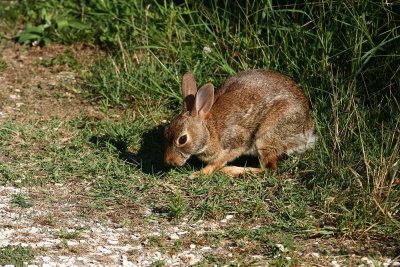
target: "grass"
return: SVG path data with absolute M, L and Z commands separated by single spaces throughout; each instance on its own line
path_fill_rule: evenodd
M 164 267 L 166 265 L 164 261 L 162 260 L 157 260 L 157 261 L 152 263 L 151 266 L 152 267 Z
M 13 265 L 17 267 L 21 267 L 24 266 L 24 262 L 28 262 L 28 263 L 34 259 L 33 254 L 32 248 L 28 247 L 24 247 L 19 245 L 13 246 L 10 245 L 5 247 L 0 247 L 0 264 L 3 265 Z
M 15 195 L 14 195 L 11 200 L 11 203 L 21 208 L 27 208 L 32 207 L 32 203 L 31 205 L 29 198 L 24 194 L 20 193 Z
M 2 71 L 6 69 L 7 67 L 7 63 L 2 59 L 0 59 L 0 71 Z
M 55 233 L 55 236 L 61 239 L 65 239 L 63 240 L 70 239 L 75 239 L 79 238 L 81 234 L 81 230 L 73 230 L 61 229 L 61 230 Z
M 200 219 L 221 220 L 228 214 L 234 214 L 235 223 L 242 226 L 223 237 L 233 241 L 250 240 L 256 244 L 247 253 L 257 253 L 258 245 L 268 243 L 271 251 L 282 236 L 272 240 L 267 237 L 276 232 L 303 238 L 351 237 L 357 239 L 380 237 L 390 241 L 400 238 L 400 190 L 399 186 L 400 130 L 400 101 L 399 38 L 400 23 L 399 4 L 389 1 L 335 1 L 293 2 L 249 1 L 172 1 L 134 2 L 121 0 L 96 2 L 50 1 L 25 1 L 21 11 L 25 37 L 17 36 L 16 40 L 22 43 L 77 42 L 100 46 L 109 53 L 84 75 L 83 89 L 105 114 L 116 108 L 135 109 L 135 115 L 116 121 L 108 117 L 97 122 L 83 116 L 65 124 L 56 118 L 44 125 L 33 122 L 22 124 L 10 122 L 0 128 L 0 148 L 13 160 L 0 165 L 0 184 L 8 184 L 20 179 L 29 184 L 74 180 L 91 182 L 91 209 L 102 210 L 127 205 L 150 207 L 156 220 L 171 220 L 174 224 L 185 218 L 195 221 Z M 217 85 L 237 71 L 252 68 L 267 68 L 282 72 L 294 78 L 302 87 L 310 100 L 319 140 L 315 149 L 298 158 L 293 156 L 281 163 L 277 172 L 258 177 L 249 176 L 244 179 L 234 179 L 218 174 L 193 180 L 186 179 L 196 164 L 177 169 L 170 169 L 162 165 L 162 127 L 180 108 L 180 81 L 184 72 L 193 71 L 200 83 L 212 82 Z M 70 64 L 77 68 L 75 61 L 67 56 L 50 59 L 48 66 Z M 230 261 L 211 255 L 204 265 Z M 66 133 L 76 133 L 67 144 L 59 142 Z M 276 265 L 287 266 L 286 258 L 276 260 Z M 45 147 L 41 153 L 31 153 L 38 147 Z M 33 27 L 42 27 L 30 37 Z M 59 123 L 63 123 L 64 131 L 57 130 Z M 262 229 L 247 230 L 261 224 Z
M 12 33 L 17 27 L 15 21 L 17 21 L 21 14 L 21 10 L 16 3 L 12 3 L 11 1 L 5 0 L 1 0 L 0 3 L 0 41 L 3 41 L 3 39 L 11 39 L 12 35 Z

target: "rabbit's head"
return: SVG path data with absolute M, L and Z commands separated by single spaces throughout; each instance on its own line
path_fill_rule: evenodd
M 210 83 L 203 86 L 197 91 L 196 82 L 192 73 L 186 73 L 183 77 L 182 85 L 183 105 L 183 110 L 165 129 L 164 135 L 165 139 L 165 153 L 164 158 L 166 163 L 172 165 L 181 166 L 191 157 L 189 156 L 202 153 L 206 148 L 210 140 L 210 134 L 206 126 L 206 121 L 210 115 L 210 111 L 214 101 L 214 87 Z

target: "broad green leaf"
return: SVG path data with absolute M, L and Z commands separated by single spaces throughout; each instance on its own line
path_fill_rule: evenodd
M 18 42 L 23 44 L 30 43 L 34 41 L 37 41 L 41 39 L 41 35 L 35 33 L 23 32 L 18 36 Z

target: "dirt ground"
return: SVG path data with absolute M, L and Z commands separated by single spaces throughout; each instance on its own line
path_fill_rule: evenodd
M 57 55 L 63 54 L 67 50 L 73 50 L 74 55 L 78 58 L 81 64 L 89 64 L 99 52 L 79 46 L 71 48 L 58 45 L 52 45 L 45 48 L 35 47 L 29 48 L 10 43 L 5 44 L 0 47 L 0 53 L 3 60 L 7 63 L 7 68 L 1 72 L 0 79 L 1 119 L 10 118 L 17 121 L 34 120 L 49 120 L 50 116 L 59 118 L 65 120 L 70 120 L 83 113 L 97 116 L 101 115 L 92 106 L 80 97 L 73 89 L 69 90 L 65 90 L 70 84 L 71 88 L 77 83 L 77 75 L 70 69 L 58 72 L 52 72 L 61 66 L 54 65 L 50 68 L 42 65 L 41 63 Z M 21 112 L 21 110 L 29 110 L 29 113 Z
M 180 250 L 173 252 L 147 245 L 150 237 L 165 236 L 168 243 L 183 240 L 190 234 L 199 235 L 212 231 L 223 231 L 230 218 L 220 221 L 199 221 L 191 224 L 184 220 L 178 225 L 153 221 L 144 224 L 138 221 L 126 227 L 114 221 L 110 213 L 104 214 L 99 213 L 81 217 L 83 204 L 91 200 L 85 197 L 86 185 L 73 182 L 58 183 L 33 187 L 22 187 L 17 184 L 0 186 L 0 247 L 11 245 L 31 246 L 35 253 L 35 259 L 30 266 L 188 266 L 201 263 L 207 253 L 211 251 L 217 251 L 228 256 L 232 254 L 228 249 L 209 246 L 205 244 L 200 246 L 187 242 Z M 53 65 L 50 69 L 40 62 L 71 50 L 81 65 L 93 64 L 95 58 L 105 53 L 79 45 L 71 47 L 51 45 L 44 48 L 36 47 L 29 48 L 10 43 L 0 45 L 0 57 L 8 66 L 0 72 L 0 126 L 7 121 L 22 123 L 30 121 L 50 121 L 54 116 L 64 121 L 69 121 L 83 114 L 96 120 L 100 120 L 105 116 L 98 107 L 82 96 L 79 88 L 80 76 L 70 68 L 59 71 L 53 71 L 61 66 Z M 297 253 L 302 260 L 293 265 L 300 266 L 400 266 L 399 260 L 387 257 L 384 251 L 379 252 L 379 244 L 375 245 L 373 240 L 357 241 L 343 238 L 317 239 L 305 241 Z M 28 193 L 33 203 L 33 207 L 22 209 L 10 204 L 12 196 L 19 193 Z M 254 266 L 269 266 L 261 255 L 253 255 L 255 262 Z M 64 237 L 75 233 L 79 229 L 79 238 L 69 239 Z M 372 249 L 375 255 L 381 253 L 378 260 L 369 258 Z M 284 252 L 285 248 L 278 243 L 276 247 Z M 152 212 L 142 209 L 143 214 Z M 346 246 L 346 253 L 340 252 Z M 72 136 L 65 135 L 66 140 Z M 2 160 L 0 151 L 0 165 Z

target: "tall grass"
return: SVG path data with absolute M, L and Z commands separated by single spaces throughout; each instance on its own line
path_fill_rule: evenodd
M 280 71 L 294 78 L 303 88 L 310 100 L 319 140 L 318 146 L 298 163 L 301 172 L 293 174 L 309 187 L 313 200 L 307 204 L 313 206 L 322 225 L 332 226 L 345 233 L 386 233 L 392 235 L 400 235 L 400 150 L 400 88 L 400 4 L 394 1 L 269 1 L 230 1 L 224 0 L 194 1 L 129 1 L 125 0 L 85 1 L 21 1 L 25 11 L 25 20 L 36 25 L 47 25 L 41 36 L 60 42 L 85 42 L 92 45 L 99 44 L 110 51 L 109 56 L 101 60 L 86 79 L 87 88 L 93 96 L 102 98 L 115 105 L 126 105 L 131 103 L 131 99 L 164 98 L 176 106 L 180 103 L 180 80 L 184 72 L 193 70 L 201 84 L 210 81 L 218 85 L 227 77 L 241 70 L 255 68 L 265 68 Z

